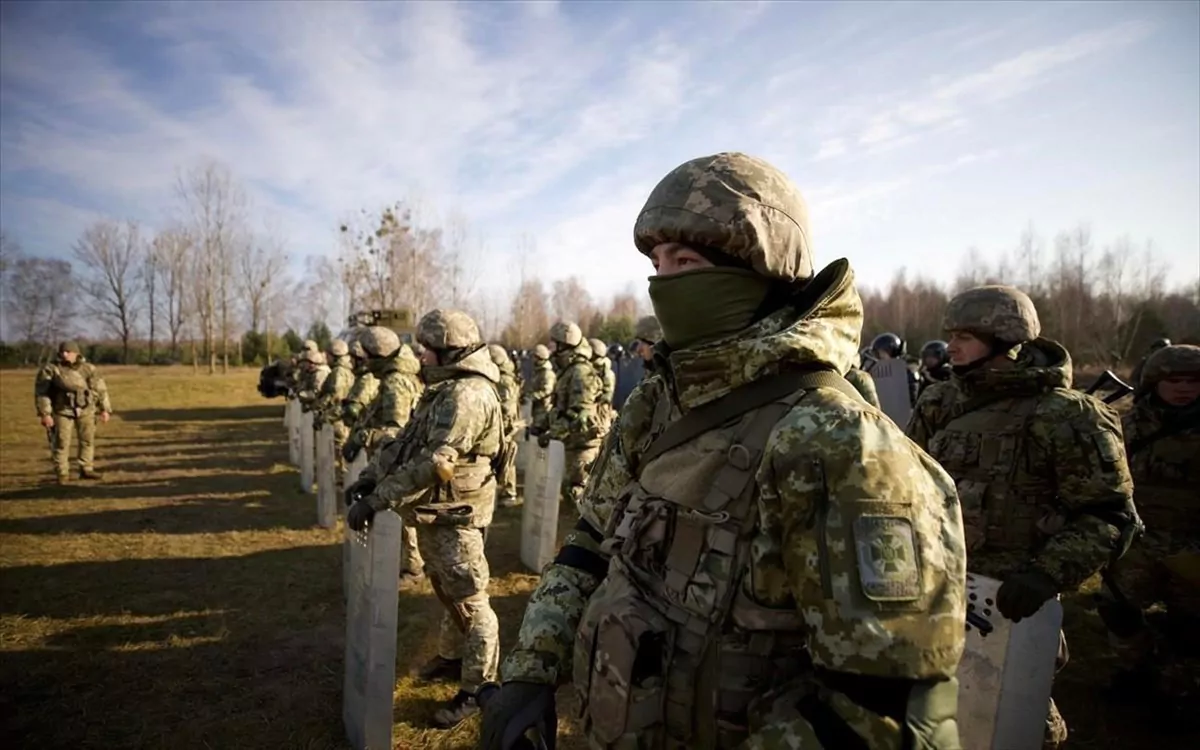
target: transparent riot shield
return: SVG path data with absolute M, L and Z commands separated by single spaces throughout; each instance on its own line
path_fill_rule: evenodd
M 535 572 L 540 572 L 545 565 L 552 560 L 557 551 L 557 532 L 561 484 L 564 476 L 565 460 L 564 445 L 559 441 L 551 441 L 547 448 L 540 447 L 534 439 L 527 442 L 530 456 L 525 478 L 525 489 L 522 522 L 520 558 L 523 564 Z
M 395 682 L 398 592 L 402 529 L 401 519 L 391 511 L 376 513 L 366 532 L 355 532 L 347 527 L 345 533 L 350 552 L 348 575 L 346 643 L 343 700 L 343 719 L 348 741 L 354 750 L 386 750 L 392 747 L 393 691 Z
M 882 360 L 873 364 L 869 373 L 874 380 L 882 410 L 901 428 L 907 427 L 912 408 L 910 400 L 909 379 L 907 364 L 902 360 Z
M 303 412 L 300 418 L 300 478 L 301 490 L 306 493 L 314 492 L 315 474 L 315 434 L 313 428 L 313 414 L 309 412 Z
M 1042 746 L 1063 616 L 1062 604 L 1056 600 L 1049 601 L 1033 616 L 1014 624 L 999 614 L 994 605 L 1000 581 L 969 573 L 967 579 L 968 610 L 971 614 L 967 627 L 966 648 L 958 670 L 959 691 L 958 718 L 962 747 L 981 750 L 1039 750 Z
M 298 400 L 294 399 L 289 399 L 285 410 L 286 414 L 289 448 L 289 462 L 294 466 L 299 466 L 300 460 L 300 416 L 301 412 Z
M 316 456 L 317 512 L 318 524 L 323 528 L 335 528 L 337 513 L 337 499 L 340 491 L 337 486 L 334 457 L 334 442 L 333 427 L 325 423 L 316 434 Z

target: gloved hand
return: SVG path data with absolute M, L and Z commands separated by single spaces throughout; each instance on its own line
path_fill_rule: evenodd
M 548 433 L 542 432 L 537 436 L 537 440 L 539 447 L 543 448 L 547 448 L 551 442 L 551 438 Z
M 536 726 L 545 716 L 555 713 L 554 686 L 525 682 L 507 682 L 497 691 L 487 696 L 483 706 L 479 750 L 512 750 L 522 738 L 525 731 Z
M 376 512 L 368 503 L 359 501 L 352 504 L 347 514 L 346 523 L 353 531 L 363 531 L 367 525 L 373 518 Z
M 997 594 L 996 605 L 1001 614 L 1015 623 L 1036 613 L 1045 602 L 1053 598 L 1058 592 L 1058 586 L 1051 576 L 1042 571 L 1034 569 L 1012 574 L 1005 578 Z
M 351 485 L 345 490 L 345 502 L 347 506 L 355 505 L 359 499 L 364 498 L 369 495 L 374 491 L 376 484 L 373 480 L 367 479 L 359 479 Z
M 360 449 L 356 442 L 349 440 L 342 447 L 341 451 L 343 459 L 347 462 L 353 462 L 357 455 Z

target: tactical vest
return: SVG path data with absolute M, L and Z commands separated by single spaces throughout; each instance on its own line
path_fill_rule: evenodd
M 665 449 L 661 442 L 694 411 L 672 423 L 643 456 L 634 481 L 625 487 L 606 533 L 605 550 L 612 554 L 608 574 L 585 608 L 574 646 L 574 682 L 588 736 L 604 748 L 734 748 L 747 738 L 750 702 L 776 685 L 806 672 L 805 625 L 793 606 L 786 609 L 765 608 L 747 597 L 742 584 L 750 563 L 750 545 L 757 523 L 756 471 L 772 429 L 807 393 L 794 387 L 705 431 Z M 667 423 L 671 406 L 665 397 L 657 403 L 654 424 Z M 855 392 L 842 380 L 845 392 Z
M 1200 531 L 1200 433 L 1200 428 L 1195 426 L 1139 446 L 1136 440 L 1130 443 L 1129 464 L 1134 481 L 1136 507 L 1148 530 L 1195 537 Z
M 1050 466 L 1037 473 L 1028 454 L 1027 435 L 1038 405 L 1038 395 L 1030 394 L 994 400 L 973 409 L 968 401 L 966 410 L 959 406 L 950 421 L 929 440 L 929 452 L 955 480 L 961 505 L 968 553 L 981 558 L 990 552 L 1001 553 L 1032 552 L 1045 537 L 1038 528 L 1038 522 L 1054 513 L 1056 492 Z M 982 568 L 969 561 L 971 571 L 986 572 Z M 952 400 L 957 394 L 951 389 L 947 394 Z
M 492 455 L 463 454 L 458 456 L 453 465 L 449 480 L 444 481 L 439 478 L 435 486 L 424 495 L 421 501 L 410 508 L 411 517 L 416 523 L 481 528 L 491 525 L 494 511 L 496 482 Z M 387 468 L 388 473 L 418 457 L 425 446 L 424 441 L 433 425 L 432 406 L 441 395 L 441 387 L 434 386 L 426 389 L 411 418 L 396 438 L 384 444 L 380 453 L 380 465 Z M 438 477 L 436 465 L 433 473 Z M 502 447 L 502 435 L 498 447 Z
M 55 409 L 83 410 L 91 406 L 93 401 L 91 388 L 87 377 L 80 368 L 63 365 L 55 366 L 52 382 L 59 395 L 53 399 Z

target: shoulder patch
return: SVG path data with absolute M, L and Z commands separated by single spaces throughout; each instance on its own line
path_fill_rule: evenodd
M 897 602 L 918 600 L 921 592 L 920 562 L 917 557 L 917 548 L 913 526 L 910 519 L 898 516 L 862 515 L 855 519 L 853 527 L 858 560 L 858 570 L 864 596 L 874 601 Z

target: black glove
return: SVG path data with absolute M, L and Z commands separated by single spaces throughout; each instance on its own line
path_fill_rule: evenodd
M 1039 570 L 1029 570 L 1012 574 L 1005 578 L 997 594 L 996 605 L 1001 614 L 1015 623 L 1036 613 L 1045 602 L 1055 597 L 1058 592 L 1058 586 L 1051 576 Z
M 346 520 L 347 525 L 354 531 L 363 531 L 367 525 L 373 518 L 376 512 L 368 503 L 360 501 L 352 504 L 348 512 Z
M 480 750 L 512 750 L 521 746 L 525 731 L 546 720 L 545 732 L 552 735 L 556 730 L 556 722 L 552 720 L 555 710 L 554 688 L 549 685 L 525 682 L 507 682 L 497 691 L 485 693 L 487 686 L 479 691 L 482 702 L 482 718 L 479 746 Z M 547 737 L 547 745 L 553 742 L 552 737 Z
M 341 453 L 344 460 L 349 463 L 354 461 L 360 449 L 357 443 L 349 439 L 343 446 Z
M 374 491 L 376 484 L 373 480 L 367 479 L 359 479 L 345 490 L 345 502 L 347 506 L 355 505 L 361 500 L 369 495 Z
M 547 433 L 543 432 L 537 436 L 537 440 L 539 447 L 543 448 L 547 448 L 551 441 L 551 437 Z

